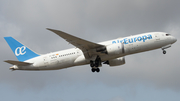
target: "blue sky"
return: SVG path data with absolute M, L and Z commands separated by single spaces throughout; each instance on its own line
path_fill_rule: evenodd
M 170 33 L 179 40 L 180 36 L 180 27 L 179 29 L 180 15 L 180 1 L 176 0 L 126 0 L 56 0 L 18 0 L 14 1 L 8 0 L 0 0 L 0 48 L 1 46 L 0 55 L 0 61 L 1 65 L 0 72 L 0 96 L 1 100 L 10 101 L 18 100 L 19 101 L 78 101 L 155 101 L 176 101 L 180 100 L 180 82 L 179 78 L 180 76 L 179 59 L 180 61 L 179 52 L 180 46 L 178 41 L 169 48 L 166 55 L 162 54 L 162 50 L 160 49 L 133 55 L 126 56 L 126 64 L 121 66 L 111 67 L 104 65 L 103 66 L 100 73 L 92 73 L 89 65 L 79 66 L 61 70 L 51 71 L 10 71 L 8 68 L 12 66 L 2 61 L 7 60 L 17 60 L 13 53 L 5 41 L 3 37 L 7 36 L 11 36 L 18 40 L 30 48 L 38 53 L 43 54 L 70 48 L 75 47 L 69 44 L 64 39 L 45 29 L 47 28 L 51 28 L 63 31 L 81 38 L 94 42 L 99 42 L 147 32 L 151 32 L 158 31 Z

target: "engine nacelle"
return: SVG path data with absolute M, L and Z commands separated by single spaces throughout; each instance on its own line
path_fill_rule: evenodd
M 108 64 L 110 66 L 117 66 L 125 64 L 125 58 L 123 57 L 119 57 L 121 58 L 118 58 L 106 61 L 105 63 L 104 61 L 104 64 Z
M 106 47 L 106 50 L 109 55 L 123 54 L 125 52 L 124 49 L 124 44 L 122 43 L 116 43 L 118 44 L 113 44 Z

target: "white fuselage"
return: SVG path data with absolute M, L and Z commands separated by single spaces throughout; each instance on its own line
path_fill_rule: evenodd
M 111 45 L 116 44 L 122 43 L 124 46 L 124 52 L 123 54 L 119 54 L 109 55 L 108 54 L 100 56 L 102 61 L 104 61 L 114 59 L 128 55 L 137 53 L 151 50 L 160 48 L 165 47 L 174 43 L 176 39 L 173 37 L 162 32 L 153 32 L 151 33 L 146 33 L 132 36 L 121 38 L 116 39 L 104 42 L 99 43 L 99 44 L 107 46 Z M 33 58 L 26 61 L 25 62 L 33 63 L 32 65 L 28 66 L 15 66 L 15 68 L 13 69 L 22 70 L 53 70 L 67 68 L 69 67 L 83 65 L 88 64 L 90 63 L 90 59 L 86 59 L 83 52 L 78 48 L 73 48 L 71 49 L 65 50 L 51 53 L 38 56 L 38 57 Z

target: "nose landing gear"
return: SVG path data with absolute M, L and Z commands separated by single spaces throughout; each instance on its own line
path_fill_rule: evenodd
M 166 52 L 167 51 L 163 50 L 163 54 L 166 54 Z
M 165 48 L 166 49 L 171 47 L 171 44 L 170 44 L 168 45 L 167 45 L 163 47 L 162 46 L 163 54 L 166 54 Z

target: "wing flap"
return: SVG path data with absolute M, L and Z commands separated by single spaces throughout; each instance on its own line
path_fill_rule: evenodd
M 10 60 L 5 60 L 7 61 L 3 61 L 13 65 L 24 66 L 31 65 L 33 63 L 23 62 Z

